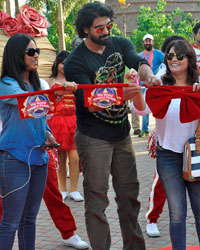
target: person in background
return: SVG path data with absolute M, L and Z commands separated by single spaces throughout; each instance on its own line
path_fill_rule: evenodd
M 184 146 L 187 140 L 195 135 L 195 132 L 197 128 L 198 120 L 195 120 L 191 122 L 181 123 L 180 120 L 180 108 L 181 98 L 175 98 L 171 100 L 166 116 L 162 119 L 156 119 L 156 142 L 157 170 L 167 198 L 169 210 L 170 226 L 170 231 L 169 231 L 172 244 L 172 249 L 181 250 L 186 250 L 186 223 L 187 207 L 186 190 L 188 193 L 193 213 L 195 218 L 195 223 L 198 238 L 200 242 L 200 203 L 199 199 L 200 185 L 200 181 L 190 182 L 184 180 L 182 172 L 183 168 L 183 156 Z M 192 46 L 187 40 L 175 40 L 169 44 L 166 50 L 164 61 L 166 65 L 166 74 L 162 76 L 163 85 L 184 87 L 187 86 L 193 86 L 193 91 L 200 91 L 199 77 L 199 73 L 196 62 L 196 56 Z M 141 93 L 134 97 L 134 105 L 131 106 L 137 113 L 142 115 L 151 112 L 151 110 L 145 102 Z
M 100 249 L 109 250 L 111 245 L 111 239 L 109 226 L 105 211 L 109 203 L 107 192 L 109 188 L 109 176 L 112 175 L 113 186 L 116 194 L 117 208 L 123 240 L 123 249 L 145 250 L 145 244 L 142 232 L 138 222 L 138 216 L 140 205 L 138 200 L 139 186 L 137 175 L 135 156 L 130 135 L 130 125 L 128 119 L 126 102 L 121 105 L 113 105 L 108 108 L 104 108 L 98 107 L 91 103 L 89 107 L 84 107 L 84 97 L 82 88 L 75 92 L 76 98 L 76 104 L 77 126 L 75 137 L 76 144 L 83 170 L 83 175 L 84 179 L 83 183 L 85 203 L 85 214 L 87 231 L 91 246 L 95 250 Z M 80 84 L 122 83 L 124 81 L 125 65 L 129 68 L 135 68 L 137 71 L 140 64 L 140 77 L 148 86 L 152 84 L 161 84 L 154 75 L 146 60 L 142 58 L 137 54 L 133 45 L 128 39 L 121 37 L 111 37 L 110 34 L 113 24 L 113 19 L 114 13 L 111 7 L 96 1 L 84 4 L 78 12 L 76 23 L 76 29 L 79 37 L 85 39 L 69 56 L 64 65 L 64 70 L 65 76 L 68 81 L 75 81 Z M 141 87 L 131 85 L 123 89 L 125 101 L 130 100 L 140 91 Z
M 147 219 L 146 232 L 149 237 L 158 237 L 160 236 L 160 232 L 157 225 L 157 222 L 163 210 L 164 205 L 166 200 L 166 196 L 161 182 L 157 171 L 157 168 L 155 167 L 154 175 L 152 184 L 150 189 L 149 200 L 147 211 L 145 215 L 146 219 Z M 181 36 L 174 35 L 167 38 L 165 40 L 161 48 L 161 51 L 165 54 L 167 47 L 170 43 L 171 42 L 175 40 L 186 40 Z M 163 62 L 159 67 L 159 69 L 156 75 L 156 76 L 159 80 L 166 72 L 166 66 Z
M 196 54 L 197 60 L 197 65 L 199 70 L 200 68 L 200 23 L 198 23 L 194 26 L 193 30 L 193 34 L 194 40 L 193 47 Z
M 135 135 L 139 135 L 141 133 L 140 126 L 140 120 L 138 115 L 132 110 L 131 111 L 131 124 L 134 131 L 133 134 Z
M 44 144 L 57 144 L 56 140 L 52 134 L 46 122 L 46 115 L 36 119 L 29 119 L 21 120 L 18 108 L 18 104 L 16 98 L 0 99 L 0 116 L 2 123 L 2 130 L 0 138 L 0 187 L 2 202 L 3 214 L 0 226 L 0 250 L 12 250 L 16 231 L 18 231 L 18 240 L 19 250 L 26 249 L 35 250 L 35 224 L 41 201 L 45 187 L 47 174 L 48 154 L 41 146 Z M 24 34 L 17 34 L 8 39 L 3 54 L 2 67 L 2 71 L 0 79 L 0 95 L 2 96 L 30 92 L 44 89 L 39 79 L 37 71 L 38 65 L 38 58 L 40 51 L 32 37 Z M 65 88 L 72 91 L 76 90 L 77 86 L 75 83 L 67 83 Z
M 146 59 L 151 67 L 154 74 L 154 76 L 157 72 L 160 65 L 161 64 L 164 62 L 164 56 L 163 52 L 154 48 L 154 37 L 150 34 L 146 34 L 143 38 L 144 47 L 145 49 L 140 54 L 140 56 Z M 149 136 L 149 132 L 148 128 L 149 124 L 149 114 L 142 116 L 142 129 L 138 137 L 144 137 Z M 144 88 L 143 92 L 143 94 L 145 90 Z
M 77 36 L 76 34 L 75 36 L 72 40 L 72 51 L 82 43 L 83 39 L 79 38 L 78 34 Z
M 67 95 L 57 94 L 56 101 L 55 111 L 53 116 L 47 121 L 56 139 L 61 145 L 58 149 L 59 156 L 60 160 L 60 167 L 58 170 L 58 177 L 60 185 L 61 193 L 63 197 L 63 201 L 69 196 L 72 200 L 79 202 L 84 200 L 84 199 L 77 189 L 79 176 L 79 159 L 78 154 L 76 148 L 74 136 L 75 136 L 76 125 L 75 102 L 73 99 L 74 97 L 73 93 Z M 58 53 L 52 67 L 52 73 L 48 81 L 51 88 L 59 87 L 62 83 L 66 82 L 63 70 L 63 65 L 70 53 L 65 50 Z M 70 190 L 68 194 L 67 179 L 67 158 L 69 159 L 70 185 Z

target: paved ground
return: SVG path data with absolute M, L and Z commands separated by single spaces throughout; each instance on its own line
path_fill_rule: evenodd
M 146 211 L 150 186 L 152 181 L 155 161 L 148 156 L 146 148 L 147 142 L 147 138 L 139 138 L 136 136 L 132 136 L 134 148 L 136 153 L 138 176 L 140 183 L 140 192 L 139 199 L 141 203 L 141 208 L 139 217 L 139 221 L 145 238 L 147 248 L 162 248 L 170 245 L 168 230 L 168 226 L 169 222 L 167 205 L 165 205 L 164 210 L 160 218 L 158 223 L 161 234 L 161 237 L 155 238 L 149 238 L 146 234 L 145 230 L 146 222 L 144 216 Z M 71 250 L 75 248 L 66 247 L 62 243 L 62 239 L 59 232 L 55 227 L 43 202 L 37 220 L 37 230 L 36 249 L 48 250 Z M 110 224 L 112 239 L 112 245 L 111 250 L 122 250 L 122 242 L 116 209 L 116 205 L 114 199 L 115 195 L 110 181 L 110 188 L 109 192 L 110 204 L 106 211 Z M 77 232 L 84 240 L 88 241 L 84 220 L 84 202 L 77 203 L 71 200 L 67 199 L 66 202 L 71 208 L 77 224 Z M 197 235 L 196 234 L 194 220 L 191 211 L 190 205 L 188 205 L 187 232 L 187 246 L 193 246 L 198 245 Z M 151 116 L 150 123 L 150 131 L 152 131 L 154 127 L 154 120 Z M 82 176 L 80 176 L 79 185 L 79 189 L 82 193 Z M 17 250 L 17 240 L 16 238 L 14 250 Z

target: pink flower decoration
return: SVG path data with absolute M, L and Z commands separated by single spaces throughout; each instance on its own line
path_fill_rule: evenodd
M 5 19 L 2 25 L 2 29 L 3 28 L 5 33 L 7 34 L 5 35 L 11 36 L 17 33 L 19 33 L 20 28 L 21 30 L 21 25 L 18 20 L 17 18 L 15 18 L 9 17 Z
M 45 36 L 47 35 L 47 31 L 48 23 L 47 19 L 40 14 L 34 9 L 26 5 L 23 5 L 21 8 L 21 14 L 19 14 L 21 18 L 26 25 L 32 26 L 35 31 L 35 36 Z
M 4 20 L 8 18 L 10 16 L 8 14 L 1 10 L 0 11 L 0 29 L 2 26 L 2 22 L 3 24 Z
M 19 33 L 27 34 L 34 37 L 35 35 L 36 37 L 36 31 L 33 29 L 34 28 L 29 25 L 23 25 L 19 31 Z

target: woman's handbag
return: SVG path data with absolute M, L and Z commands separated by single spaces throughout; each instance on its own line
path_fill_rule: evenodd
M 195 135 L 195 137 L 190 138 L 186 143 L 184 148 L 183 159 L 183 176 L 184 180 L 191 181 L 189 182 L 200 180 L 200 121 L 199 119 Z

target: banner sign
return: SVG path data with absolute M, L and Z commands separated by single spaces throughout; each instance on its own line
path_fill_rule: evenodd
M 130 85 L 128 84 L 119 83 L 117 84 L 101 84 L 93 85 L 95 84 L 86 85 L 82 84 L 82 86 L 78 85 L 78 88 L 84 88 L 84 99 L 85 107 L 88 107 L 93 105 L 102 108 L 108 108 L 112 106 L 113 105 L 123 105 L 123 87 L 127 87 Z
M 55 91 L 64 90 L 66 89 L 63 87 L 59 87 L 51 89 L 44 90 L 12 95 L 0 96 L 0 99 L 17 98 L 20 116 L 21 119 L 34 118 L 39 118 L 45 115 L 53 113 L 55 108 Z M 123 104 L 123 87 L 127 87 L 130 85 L 126 83 L 118 83 L 116 84 L 79 84 L 77 89 L 84 89 L 84 94 L 85 106 L 88 107 L 92 105 L 103 108 L 107 108 L 113 105 L 119 105 Z M 73 100 L 74 96 L 71 97 Z
M 48 114 L 52 114 L 54 112 L 55 94 L 54 92 L 51 93 L 34 95 L 26 97 L 17 97 L 19 111 L 20 113 L 20 117 L 21 119 L 34 118 L 39 118 L 43 116 Z

